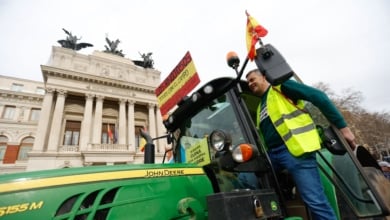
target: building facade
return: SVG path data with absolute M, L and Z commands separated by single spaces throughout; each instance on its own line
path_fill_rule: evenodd
M 73 50 L 60 47 L 53 47 L 49 62 L 45 65 L 41 65 L 44 82 L 38 82 L 9 77 L 1 76 L 0 117 L 0 173 L 10 173 L 31 170 L 37 170 L 98 165 L 130 164 L 143 162 L 143 153 L 139 147 L 141 139 L 139 129 L 146 129 L 152 137 L 163 136 L 165 132 L 154 91 L 161 81 L 159 71 L 151 68 L 144 68 L 136 65 L 129 59 L 103 52 L 95 51 L 90 55 L 80 54 Z M 156 163 L 161 161 L 167 144 L 163 138 L 155 142 Z

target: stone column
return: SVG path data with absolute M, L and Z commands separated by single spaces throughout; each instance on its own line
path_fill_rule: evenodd
M 58 147 L 60 144 L 60 140 L 61 130 L 63 119 L 64 105 L 65 103 L 66 91 L 62 90 L 58 90 L 56 102 L 53 116 L 51 128 L 48 145 L 48 151 L 57 151 Z
M 96 102 L 95 113 L 94 121 L 93 126 L 93 143 L 96 144 L 100 144 L 101 142 L 102 121 L 103 100 L 105 98 L 102 96 L 97 96 Z
M 118 143 L 121 144 L 126 144 L 126 107 L 126 100 L 124 99 L 120 99 L 119 104 L 119 126 L 115 129 L 119 129 L 120 130 L 116 131 L 118 133 L 119 137 L 117 137 L 118 139 Z
M 129 148 L 128 148 L 131 152 L 135 152 L 135 123 L 134 116 L 135 118 L 134 111 L 134 107 L 135 101 L 131 100 L 128 100 L 128 144 Z
M 149 123 L 149 128 L 148 130 L 151 137 L 154 138 L 156 137 L 156 129 L 155 106 L 157 106 L 153 103 L 149 103 L 148 108 L 149 112 L 148 113 L 149 119 L 148 117 Z M 157 151 L 157 148 L 155 148 L 155 151 Z
M 164 131 L 164 127 L 162 121 L 162 117 L 158 108 L 156 110 L 156 118 L 157 136 L 159 137 L 165 134 Z M 165 147 L 166 139 L 158 139 L 158 148 L 160 153 L 163 153 L 165 151 Z
M 3 103 L 2 105 L 0 102 L 0 117 L 4 116 L 3 115 L 4 107 L 5 107 Z
M 86 94 L 86 101 L 85 105 L 83 121 L 82 120 L 82 125 L 80 133 L 80 141 L 79 143 L 80 151 L 85 151 L 87 148 L 88 144 L 91 140 L 92 117 L 93 105 L 93 101 L 94 95 L 90 94 Z
M 42 105 L 42 109 L 37 129 L 36 136 L 33 146 L 33 151 L 35 151 L 39 152 L 43 151 L 47 136 L 51 114 L 53 102 L 53 95 L 54 89 L 50 88 L 46 88 L 46 93 L 44 97 Z

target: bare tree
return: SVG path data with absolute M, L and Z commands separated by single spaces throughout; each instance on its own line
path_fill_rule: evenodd
M 344 89 L 340 95 L 336 94 L 330 87 L 329 85 L 321 82 L 312 85 L 315 87 L 325 92 L 341 112 L 348 124 L 351 128 L 356 136 L 357 142 L 367 147 L 375 158 L 379 159 L 384 154 L 389 154 L 390 148 L 390 112 L 377 112 L 371 113 L 364 109 L 360 104 L 363 100 L 363 95 L 360 91 L 356 91 L 350 88 Z

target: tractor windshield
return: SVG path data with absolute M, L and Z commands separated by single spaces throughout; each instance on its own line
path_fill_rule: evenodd
M 192 117 L 185 119 L 179 131 L 179 144 L 181 152 L 180 155 L 180 162 L 195 163 L 203 165 L 207 164 L 214 158 L 215 154 L 212 149 L 209 149 L 207 142 L 207 138 L 210 133 L 215 130 L 218 129 L 222 130 L 231 136 L 233 145 L 239 144 L 240 142 L 244 141 L 244 136 L 241 130 L 233 109 L 230 98 L 226 94 L 213 100 L 210 104 L 199 110 L 199 112 Z

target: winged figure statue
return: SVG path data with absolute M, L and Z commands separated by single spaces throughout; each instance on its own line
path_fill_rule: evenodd
M 103 52 L 110 53 L 123 57 L 124 57 L 124 53 L 123 55 L 122 50 L 118 50 L 117 48 L 119 43 L 120 43 L 120 41 L 118 38 L 116 41 L 112 41 L 107 37 L 106 36 L 106 41 L 108 45 L 109 46 L 105 45 L 105 51 Z
M 59 40 L 57 41 L 62 47 L 67 48 L 78 51 L 79 50 L 88 47 L 92 47 L 93 45 L 89 43 L 77 43 L 80 39 L 81 41 L 81 37 L 79 38 L 78 39 L 76 35 L 72 35 L 72 33 L 63 28 L 63 31 L 68 35 L 65 40 Z

